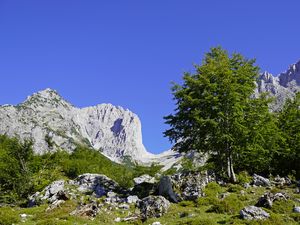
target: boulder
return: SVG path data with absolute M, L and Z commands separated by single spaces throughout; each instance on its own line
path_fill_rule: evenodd
M 91 174 L 87 173 L 81 175 L 77 177 L 74 183 L 74 184 L 79 186 L 78 189 L 80 192 L 87 193 L 94 193 L 97 197 L 101 197 L 110 191 L 116 191 L 120 190 L 118 183 L 104 175 L 100 174 Z
M 137 177 L 133 179 L 135 185 L 138 185 L 145 182 L 148 183 L 153 183 L 151 184 L 155 183 L 155 178 L 147 174 L 145 174 L 139 177 Z
M 168 176 L 165 176 L 161 177 L 158 187 L 158 194 L 165 197 L 166 198 L 170 201 L 176 203 L 178 203 L 178 200 L 175 193 L 174 192 L 172 186 L 172 182 L 170 177 Z
M 273 194 L 273 193 L 268 192 L 266 193 L 260 197 L 258 201 L 255 206 L 259 207 L 272 208 L 272 205 L 274 201 L 286 200 L 290 197 L 287 194 L 278 192 L 278 193 Z
M 296 213 L 300 213 L 300 207 L 299 206 L 295 206 L 293 209 L 293 212 Z
M 240 215 L 242 219 L 249 220 L 261 220 L 269 218 L 270 216 L 267 212 L 260 208 L 255 206 L 247 206 L 240 211 Z
M 270 187 L 271 185 L 271 183 L 269 179 L 263 177 L 256 174 L 254 174 L 253 177 L 253 185 L 266 187 Z
M 170 205 L 170 202 L 162 196 L 149 196 L 139 201 L 138 206 L 139 210 L 140 208 L 141 216 L 142 220 L 144 221 L 149 218 L 156 217 L 156 218 L 160 217 L 167 212 L 168 209 Z

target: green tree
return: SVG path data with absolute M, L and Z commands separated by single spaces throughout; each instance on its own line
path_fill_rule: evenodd
M 0 194 L 1 202 L 15 202 L 23 198 L 27 198 L 29 193 L 32 188 L 31 176 L 30 163 L 32 159 L 33 155 L 32 145 L 31 141 L 26 141 L 22 143 L 15 138 L 11 139 L 1 134 L 0 139 Z
M 275 158 L 275 163 L 277 162 L 277 166 L 280 171 L 285 174 L 285 175 L 294 171 L 299 178 L 300 174 L 300 163 L 299 165 L 300 157 L 300 93 L 297 93 L 294 99 L 288 99 L 285 104 L 283 108 L 279 113 L 279 127 L 282 133 L 283 139 L 281 151 L 278 151 Z
M 226 171 L 228 178 L 235 183 L 236 180 L 234 168 L 234 162 L 238 157 L 243 158 L 245 149 L 250 150 L 253 146 L 251 142 L 256 144 L 260 149 L 265 147 L 261 144 L 266 140 L 255 142 L 250 136 L 251 131 L 262 123 L 253 121 L 262 119 L 260 118 L 253 118 L 259 114 L 256 110 L 263 104 L 264 116 L 269 116 L 266 98 L 253 99 L 253 95 L 255 88 L 255 83 L 259 74 L 259 68 L 254 65 L 255 61 L 246 59 L 240 54 L 233 54 L 230 56 L 226 51 L 219 47 L 211 49 L 206 55 L 202 65 L 195 65 L 195 74 L 185 73 L 183 79 L 183 85 L 175 84 L 172 89 L 176 106 L 175 113 L 165 117 L 166 123 L 170 125 L 170 129 L 166 130 L 164 133 L 171 141 L 175 142 L 174 149 L 184 152 L 191 150 L 196 150 L 210 154 L 216 165 L 220 167 L 221 171 Z M 256 130 L 256 137 L 260 136 L 264 136 L 262 128 L 261 131 Z

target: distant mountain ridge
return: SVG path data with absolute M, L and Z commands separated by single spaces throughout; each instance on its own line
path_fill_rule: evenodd
M 126 156 L 140 163 L 159 162 L 162 157 L 172 158 L 173 152 L 169 151 L 159 155 L 153 155 L 146 150 L 142 142 L 141 124 L 138 116 L 127 109 L 109 104 L 100 104 L 96 106 L 83 108 L 77 108 L 72 105 L 61 97 L 56 91 L 49 88 L 38 92 L 30 96 L 22 103 L 15 106 L 11 105 L 5 105 L 0 107 L 0 133 L 18 137 L 22 140 L 31 138 L 34 142 L 34 149 L 36 153 L 42 154 L 48 151 L 55 151 L 59 149 L 64 149 L 70 152 L 74 150 L 77 144 L 83 144 L 97 150 L 101 150 L 103 154 L 112 160 L 120 163 Z
M 287 98 L 293 98 L 296 92 L 300 91 L 300 60 L 297 63 L 290 65 L 287 71 L 283 72 L 276 76 L 273 76 L 271 73 L 265 72 L 261 74 L 257 83 L 256 95 L 257 97 L 259 93 L 268 92 L 271 96 L 275 97 L 275 102 L 271 106 L 272 111 L 277 111 L 281 109 L 284 103 Z

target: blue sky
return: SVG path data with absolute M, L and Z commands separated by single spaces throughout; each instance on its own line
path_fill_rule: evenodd
M 128 108 L 137 114 L 142 120 L 144 144 L 150 152 L 160 152 L 171 147 L 167 139 L 161 133 L 167 128 L 162 117 L 174 111 L 174 104 L 170 91 L 171 81 L 180 82 L 184 71 L 193 71 L 193 63 L 200 63 L 204 54 L 211 47 L 220 45 L 231 52 L 237 51 L 249 58 L 256 58 L 261 69 L 276 74 L 287 69 L 288 65 L 300 60 L 299 0 L 271 1 L 212 0 L 208 1 L 196 0 L 181 1 L 177 0 L 108 0 L 91 0 L 87 1 L 69 0 L 0 0 L 0 104 L 10 103 L 15 104 L 21 102 L 32 93 L 48 87 L 55 89 L 70 102 L 79 107 L 94 105 L 100 103 L 110 103 Z

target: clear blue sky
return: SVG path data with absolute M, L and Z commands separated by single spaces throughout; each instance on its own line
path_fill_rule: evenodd
M 288 65 L 300 60 L 300 29 L 299 18 L 300 0 L 273 1 L 275 0 L 254 0 L 248 1 L 232 0 L 187 0 L 106 0 L 0 0 L 0 104 L 10 103 L 16 105 L 32 93 L 48 87 L 55 89 L 70 102 L 77 106 L 81 107 L 103 103 L 110 103 L 128 108 L 139 115 L 142 122 L 145 147 L 153 153 L 168 149 L 171 145 L 162 133 L 166 128 L 162 117 L 172 112 L 174 105 L 170 91 L 170 81 L 180 82 L 184 71 L 193 71 L 192 63 L 200 63 L 204 54 L 210 47 L 220 45 L 230 51 L 238 51 L 250 58 L 255 57 L 259 66 L 263 69 L 276 74 L 286 69 Z

